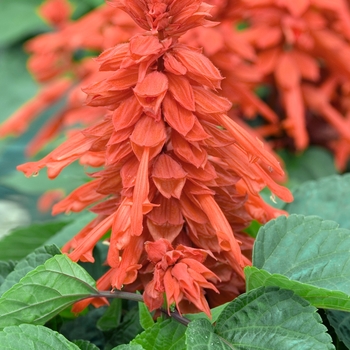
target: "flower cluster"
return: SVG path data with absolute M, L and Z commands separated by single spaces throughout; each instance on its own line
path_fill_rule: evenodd
M 223 78 L 219 71 L 201 51 L 182 42 L 180 37 L 193 27 L 214 25 L 207 19 L 211 6 L 199 0 L 114 0 L 109 4 L 128 13 L 144 31 L 131 37 L 129 41 L 106 49 L 97 59 L 100 72 L 85 90 L 88 105 L 106 111 L 103 118 L 98 118 L 86 128 L 70 135 L 66 141 L 41 160 L 24 164 L 17 168 L 29 176 L 47 166 L 49 178 L 55 178 L 64 167 L 76 160 L 93 167 L 103 167 L 91 174 L 93 180 L 81 186 L 53 207 L 53 213 L 77 212 L 88 208 L 98 216 L 62 248 L 75 261 L 94 261 L 93 249 L 99 240 L 103 239 L 109 243 L 107 262 L 110 269 L 97 283 L 100 289 L 144 290 L 144 301 L 150 309 L 158 308 L 163 302 L 164 291 L 169 306 L 174 302 L 181 312 L 201 310 L 210 315 L 210 307 L 229 301 L 242 292 L 244 286 L 243 267 L 249 265 L 253 240 L 242 231 L 254 219 L 264 222 L 281 214 L 279 210 L 270 207 L 261 199 L 259 192 L 266 186 L 282 200 L 291 201 L 293 197 L 288 190 L 275 182 L 272 176 L 284 176 L 279 163 L 262 144 L 228 116 L 231 102 L 217 93 Z

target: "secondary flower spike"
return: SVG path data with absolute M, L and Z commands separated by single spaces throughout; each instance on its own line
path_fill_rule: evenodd
M 91 106 L 102 107 L 109 110 L 104 119 L 74 135 L 42 160 L 18 166 L 28 177 L 46 166 L 50 177 L 56 177 L 65 166 L 78 159 L 85 164 L 100 167 L 102 158 L 104 167 L 90 175 L 95 179 L 89 184 L 85 184 L 54 206 L 54 213 L 82 210 L 88 206 L 98 216 L 62 248 L 75 261 L 94 261 L 93 248 L 100 239 L 108 236 L 109 248 L 107 259 L 110 270 L 100 279 L 106 287 L 106 278 L 112 289 L 143 290 L 145 302 L 151 310 L 160 306 L 165 292 L 168 305 L 175 303 L 180 312 L 203 311 L 209 315 L 211 307 L 231 300 L 244 290 L 243 267 L 250 264 L 252 239 L 241 231 L 254 219 L 265 221 L 282 213 L 278 210 L 270 207 L 259 197 L 259 192 L 266 186 L 284 201 L 292 201 L 292 195 L 288 190 L 274 183 L 270 176 L 271 172 L 283 174 L 280 164 L 261 144 L 226 115 L 232 103 L 217 94 L 222 77 L 218 69 L 197 49 L 179 42 L 178 38 L 188 30 L 197 26 L 212 25 L 208 20 L 210 6 L 198 0 L 182 1 L 175 0 L 157 1 L 111 1 L 110 4 L 126 11 L 145 31 L 132 37 L 129 41 L 106 50 L 96 61 L 106 73 L 105 78 L 86 87 L 87 103 Z

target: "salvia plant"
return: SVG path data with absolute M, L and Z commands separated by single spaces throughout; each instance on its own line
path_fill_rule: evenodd
M 350 139 L 349 109 L 350 59 L 350 8 L 347 1 L 304 0 L 300 1 L 254 0 L 217 1 L 185 0 L 111 0 L 105 4 L 97 0 L 18 0 L 5 3 L 0 19 L 5 29 L 0 36 L 3 102 L 0 184 L 6 204 L 16 199 L 38 222 L 17 228 L 0 232 L 0 343 L 3 349 L 146 349 L 350 349 L 350 177 L 346 174 Z M 24 68 L 25 59 L 32 78 Z M 17 154 L 25 147 L 25 157 Z M 32 207 L 37 200 L 38 213 Z M 11 28 L 9 18 L 16 20 Z M 2 216 L 9 216 L 9 207 Z

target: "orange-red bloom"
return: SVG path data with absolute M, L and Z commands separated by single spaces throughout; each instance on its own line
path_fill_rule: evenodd
M 72 134 L 68 140 L 40 161 L 28 163 L 17 167 L 28 176 L 47 166 L 49 177 L 54 178 L 65 166 L 78 159 L 85 164 L 104 168 L 90 175 L 96 179 L 82 186 L 54 207 L 54 212 L 77 211 L 94 204 L 91 210 L 99 215 L 62 249 L 75 261 L 93 261 L 93 248 L 103 236 L 110 241 L 107 262 L 110 268 L 106 276 L 112 288 L 120 289 L 128 286 L 140 286 L 145 292 L 145 302 L 152 309 L 160 306 L 162 292 L 166 293 L 168 305 L 175 303 L 181 312 L 185 312 L 189 302 L 196 309 L 210 314 L 209 305 L 216 305 L 232 299 L 242 288 L 243 268 L 250 263 L 252 240 L 241 231 L 255 218 L 265 222 L 283 212 L 269 207 L 261 199 L 259 193 L 266 185 L 275 194 L 285 201 L 293 200 L 290 192 L 273 181 L 271 174 L 284 174 L 279 163 L 264 147 L 262 143 L 253 138 L 227 115 L 232 103 L 216 94 L 223 78 L 219 71 L 201 51 L 179 42 L 178 38 L 188 29 L 207 24 L 208 6 L 200 1 L 178 1 L 134 0 L 112 2 L 132 16 L 146 32 L 132 36 L 130 41 L 106 50 L 97 60 L 104 75 L 86 87 L 87 103 L 91 106 L 109 109 L 103 120 L 98 120 L 94 125 Z M 206 298 L 204 289 L 219 292 L 225 290 L 221 298 L 210 292 Z M 220 289 L 213 286 L 220 280 Z M 230 292 L 228 287 L 229 283 L 234 285 Z M 209 267 L 215 268 L 216 274 Z

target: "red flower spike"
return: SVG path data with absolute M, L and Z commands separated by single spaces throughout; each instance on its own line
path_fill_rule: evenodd
M 226 115 L 233 103 L 215 93 L 220 87 L 223 77 L 213 63 L 198 50 L 179 42 L 178 38 L 191 28 L 210 24 L 206 20 L 210 7 L 198 0 L 174 1 L 141 0 L 117 1 L 113 4 L 129 13 L 147 32 L 132 36 L 129 42 L 107 50 L 96 60 L 102 72 L 97 72 L 87 64 L 79 76 L 87 75 L 85 89 L 88 105 L 95 107 L 106 117 L 80 110 L 81 116 L 89 116 L 88 126 L 71 136 L 66 142 L 40 161 L 19 167 L 29 175 L 47 165 L 50 177 L 56 176 L 63 167 L 78 159 L 83 164 L 104 168 L 90 175 L 94 180 L 80 187 L 55 206 L 55 212 L 81 210 L 91 205 L 90 210 L 98 216 L 63 248 L 73 260 L 93 261 L 92 251 L 98 240 L 107 237 L 109 244 L 107 263 L 111 269 L 103 277 L 100 287 L 144 291 L 144 301 L 152 309 L 162 306 L 165 292 L 168 306 L 175 303 L 180 313 L 189 310 L 203 311 L 210 315 L 209 304 L 226 302 L 243 290 L 243 267 L 250 264 L 252 242 L 241 232 L 254 218 L 263 221 L 282 213 L 265 204 L 258 193 L 266 186 L 287 201 L 291 199 L 290 192 L 275 184 L 269 172 L 284 175 L 278 161 L 240 126 Z M 234 80 L 244 77 L 249 84 L 255 84 L 260 73 L 257 69 L 249 70 L 242 61 L 229 55 L 225 66 L 227 70 L 238 62 L 242 68 L 240 72 L 229 74 L 231 91 L 243 91 L 249 98 L 248 87 Z M 240 50 L 246 59 L 254 60 L 257 56 L 248 43 Z M 69 60 L 62 60 L 62 66 L 49 72 L 53 78 L 72 65 Z M 69 119 L 75 123 L 81 120 L 73 114 Z M 222 51 L 216 61 L 224 62 Z M 77 106 L 80 97 L 75 93 Z M 297 62 L 296 56 L 287 56 Z M 144 260 L 147 252 L 150 261 Z M 239 42 L 246 42 L 241 35 Z M 300 69 L 300 76 L 307 74 Z M 42 74 L 43 79 L 52 79 Z M 223 291 L 222 297 L 215 294 Z M 283 86 L 286 91 L 292 88 Z M 249 110 L 248 102 L 244 109 Z M 229 292 L 228 283 L 232 285 Z

